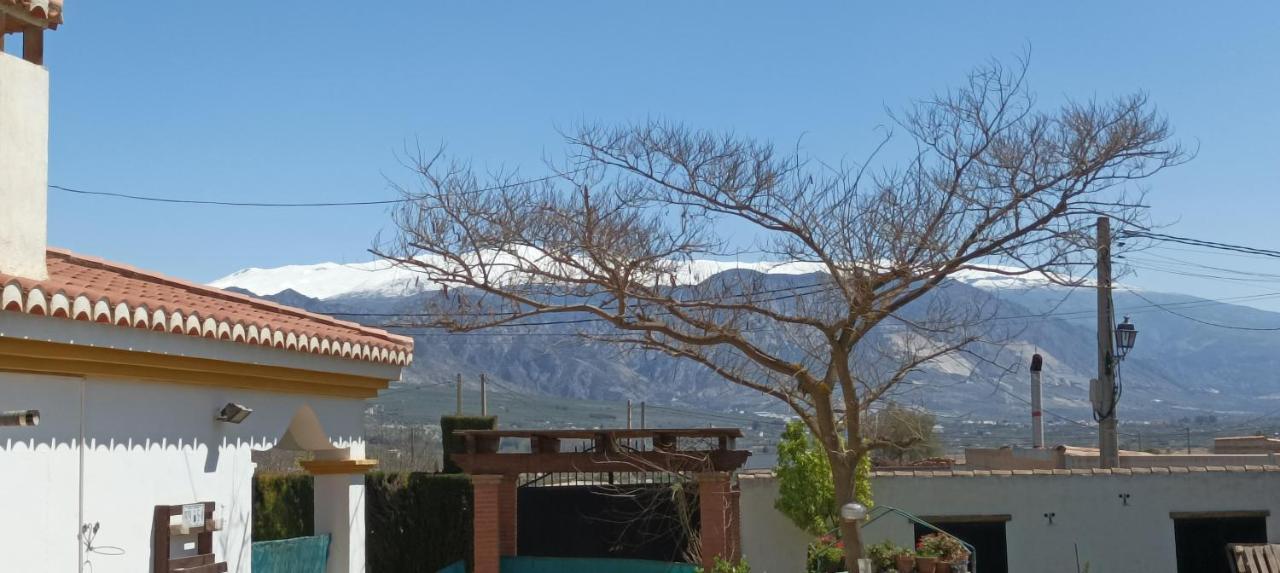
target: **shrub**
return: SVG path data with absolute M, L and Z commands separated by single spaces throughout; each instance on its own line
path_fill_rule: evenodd
M 835 573 L 843 570 L 845 553 L 843 542 L 832 535 L 825 535 L 809 545 L 806 566 L 806 573 Z
M 838 510 L 835 498 L 835 490 L 829 460 L 825 451 L 810 434 L 803 422 L 793 421 L 787 424 L 777 447 L 778 455 L 777 466 L 775 470 L 779 484 L 779 494 L 774 506 L 798 527 L 813 535 L 820 535 L 836 528 Z M 870 510 L 874 506 L 870 488 L 871 460 L 864 456 L 856 468 L 855 483 L 855 499 Z
M 450 454 L 465 452 L 465 440 L 460 436 L 453 435 L 455 430 L 490 430 L 496 428 L 497 418 L 493 416 L 442 416 L 440 422 L 443 447 L 443 472 L 449 474 L 458 474 L 463 472 L 453 461 Z
M 745 558 L 741 558 L 736 564 L 725 560 L 721 557 L 717 555 L 713 569 L 711 573 L 750 573 L 750 568 Z M 704 573 L 704 571 L 700 566 L 694 570 L 697 573 Z
M 460 560 L 470 561 L 472 549 L 472 513 L 473 499 L 472 486 L 468 476 L 419 473 L 371 473 L 366 478 L 366 518 L 367 522 L 366 549 L 368 572 L 373 573 L 399 573 L 434 572 Z
M 265 474 L 255 476 L 252 489 L 252 527 L 251 534 L 254 541 L 269 541 L 314 535 L 314 512 L 313 479 L 309 474 L 293 474 Z

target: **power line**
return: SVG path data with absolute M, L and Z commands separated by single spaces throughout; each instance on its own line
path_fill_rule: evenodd
M 215 206 L 267 208 L 312 208 L 373 206 L 398 204 L 416 201 L 413 197 L 406 198 L 362 201 L 318 202 L 245 202 L 157 197 L 105 191 L 94 191 L 50 184 L 48 188 L 82 196 L 92 196 L 160 203 Z M 452 193 L 467 195 L 503 190 L 519 186 L 543 182 L 578 173 L 585 169 L 578 169 L 546 176 L 483 188 L 458 191 Z
M 1280 331 L 1280 327 L 1252 327 L 1224 324 L 1207 321 L 1184 314 L 1171 309 L 1164 305 L 1152 301 L 1138 292 L 1131 290 L 1130 293 L 1158 308 L 1176 316 L 1196 322 L 1204 325 L 1233 330 L 1254 331 Z
M 1275 258 L 1280 258 L 1280 251 L 1219 242 L 1137 230 L 1125 230 L 1117 232 L 1118 238 L 1144 238 L 1162 242 L 1170 242 L 1193 246 L 1230 251 L 1253 255 L 1257 255 Z

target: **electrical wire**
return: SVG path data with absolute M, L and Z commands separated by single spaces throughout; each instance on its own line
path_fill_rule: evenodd
M 157 197 L 114 192 L 85 190 L 58 185 L 48 184 L 50 189 L 83 196 L 92 196 L 160 203 L 214 206 L 268 208 L 312 208 L 392 205 L 416 201 L 413 197 L 394 199 L 359 201 L 325 202 L 243 202 Z M 586 168 L 582 168 L 545 176 L 483 188 L 458 191 L 454 193 L 468 195 L 510 189 L 518 186 L 538 183 L 582 172 Z
M 1117 233 L 1117 238 L 1143 238 L 1163 242 L 1172 242 L 1191 246 L 1195 246 L 1274 258 L 1280 258 L 1280 251 L 1252 247 L 1214 241 L 1191 238 L 1139 230 L 1122 230 Z
M 1205 325 L 1232 330 L 1253 331 L 1264 331 L 1269 332 L 1276 331 L 1280 331 L 1280 327 L 1250 327 L 1217 323 L 1200 319 L 1178 312 L 1158 303 L 1152 301 L 1135 290 L 1129 291 L 1129 293 L 1170 314 Z

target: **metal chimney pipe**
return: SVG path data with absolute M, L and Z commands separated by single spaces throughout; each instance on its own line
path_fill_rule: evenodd
M 1036 352 L 1032 358 L 1030 370 L 1031 374 L 1031 392 L 1033 447 L 1039 449 L 1044 448 L 1044 431 L 1041 405 L 1042 401 L 1042 390 L 1041 373 L 1043 361 L 1042 356 Z

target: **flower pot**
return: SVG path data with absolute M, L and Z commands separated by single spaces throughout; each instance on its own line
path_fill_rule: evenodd
M 895 557 L 896 573 L 912 573 L 915 568 L 915 558 L 910 555 L 899 555 Z
M 916 568 L 919 573 L 937 573 L 937 557 L 928 557 L 918 556 L 916 559 Z

